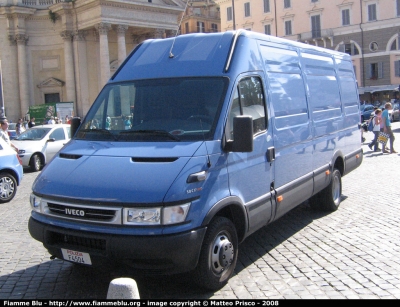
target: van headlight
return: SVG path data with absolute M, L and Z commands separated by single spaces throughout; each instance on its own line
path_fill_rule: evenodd
M 123 224 L 138 225 L 168 225 L 180 223 L 185 221 L 188 212 L 190 207 L 190 203 L 180 205 L 167 207 L 145 208 L 124 208 L 124 213 Z
M 33 210 L 37 212 L 41 212 L 41 206 L 42 198 L 37 196 L 32 193 L 30 196 L 30 204 Z

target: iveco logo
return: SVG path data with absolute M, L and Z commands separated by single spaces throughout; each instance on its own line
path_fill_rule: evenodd
M 85 214 L 84 210 L 80 210 L 67 208 L 65 210 L 65 214 L 70 215 L 79 216 L 83 216 L 81 217 L 85 216 Z

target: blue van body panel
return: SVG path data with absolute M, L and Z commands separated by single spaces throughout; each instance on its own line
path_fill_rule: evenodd
M 361 136 L 358 127 L 360 116 L 357 87 L 350 56 L 334 51 L 253 32 L 240 30 L 235 32 L 181 35 L 175 38 L 147 40 L 133 50 L 102 91 L 81 125 L 82 134 L 73 138 L 46 166 L 33 184 L 33 194 L 44 199 L 46 204 L 56 209 L 33 209 L 28 230 L 34 238 L 42 242 L 52 255 L 62 258 L 60 248 L 75 248 L 80 251 L 90 253 L 95 262 L 104 258 L 126 261 L 140 266 L 144 261 L 151 268 L 172 274 L 192 270 L 197 265 L 208 225 L 218 215 L 232 220 L 240 242 L 263 226 L 274 221 L 304 201 L 327 188 L 331 183 L 333 170 L 338 169 L 343 177 L 362 163 Z M 172 208 L 187 205 L 191 206 L 182 222 L 163 225 L 137 225 L 125 223 L 127 209 Z M 251 116 L 253 127 L 252 151 L 242 152 L 232 149 L 233 123 L 239 115 Z M 118 211 L 120 222 L 110 223 L 67 215 L 66 210 L 88 210 L 92 207 L 100 211 L 104 209 Z M 135 122 L 130 132 L 107 128 L 92 130 L 88 117 L 105 121 L 111 112 L 116 124 L 121 121 L 127 111 Z M 187 124 L 186 107 L 197 104 L 199 99 L 216 114 L 212 123 L 206 123 L 207 117 L 195 112 L 199 122 L 194 125 Z M 93 240 L 105 243 L 104 251 L 84 245 L 72 247 L 60 239 L 64 235 L 77 241 Z M 170 89 L 185 88 L 188 79 L 194 85 L 200 80 L 203 91 L 189 103 L 190 92 L 186 87 L 181 97 Z M 146 140 L 134 139 L 135 134 L 159 121 L 152 132 L 164 132 L 163 137 L 157 136 Z M 218 99 L 210 85 L 219 83 L 221 94 Z M 115 141 L 99 140 L 101 133 L 115 137 Z M 179 124 L 190 129 L 163 128 Z M 168 125 L 162 126 L 163 119 L 168 120 Z M 175 119 L 167 116 L 186 115 Z M 121 134 L 128 139 L 117 140 Z M 97 137 L 85 139 L 91 133 Z M 148 114 L 157 113 L 157 119 Z M 163 93 L 169 89 L 170 97 Z
M 137 143 L 134 147 L 126 143 L 100 143 L 92 142 L 83 145 L 81 141 L 73 141 L 62 150 L 70 155 L 80 155 L 80 159 L 71 159 L 58 156 L 49 168 L 34 183 L 33 190 L 42 195 L 51 195 L 55 197 L 62 197 L 71 199 L 94 200 L 100 200 L 104 202 L 121 203 L 134 203 L 141 204 L 162 203 L 167 192 L 178 175 L 188 162 L 202 142 L 194 143 L 162 143 L 158 144 L 146 143 Z M 152 161 L 151 157 L 158 158 L 177 158 L 168 162 Z M 146 157 L 148 161 L 138 162 L 132 161 L 132 159 Z M 205 165 L 206 159 L 202 158 L 200 164 Z M 110 154 L 114 158 L 110 164 Z M 202 170 L 198 165 L 197 170 Z M 61 168 L 64 172 L 58 172 Z M 113 184 L 118 181 L 117 185 Z
M 118 82 L 135 79 L 160 78 L 187 76 L 206 76 L 221 75 L 227 60 L 227 54 L 232 42 L 233 33 L 225 33 L 195 34 L 188 36 L 178 36 L 176 39 L 172 38 L 156 40 L 148 40 L 144 42 L 138 50 L 129 56 L 123 65 L 110 80 L 112 82 Z M 173 57 L 169 57 L 170 51 L 173 45 L 172 51 Z

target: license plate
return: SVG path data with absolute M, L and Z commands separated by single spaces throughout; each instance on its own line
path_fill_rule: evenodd
M 64 260 L 66 260 L 77 263 L 89 265 L 92 265 L 90 255 L 87 253 L 77 251 L 66 249 L 61 249 L 62 251 L 63 256 Z

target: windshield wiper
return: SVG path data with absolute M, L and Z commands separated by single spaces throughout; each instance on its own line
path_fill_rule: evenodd
M 79 130 L 78 133 L 84 133 L 82 134 L 90 133 L 101 134 L 106 135 L 111 137 L 115 140 L 116 139 L 114 134 L 109 130 L 105 129 L 81 129 L 83 130 Z
M 167 137 L 176 141 L 180 141 L 180 138 L 166 131 L 162 130 L 131 130 L 127 131 L 124 131 L 120 132 L 120 135 L 137 134 L 145 134 L 159 136 L 163 136 Z

